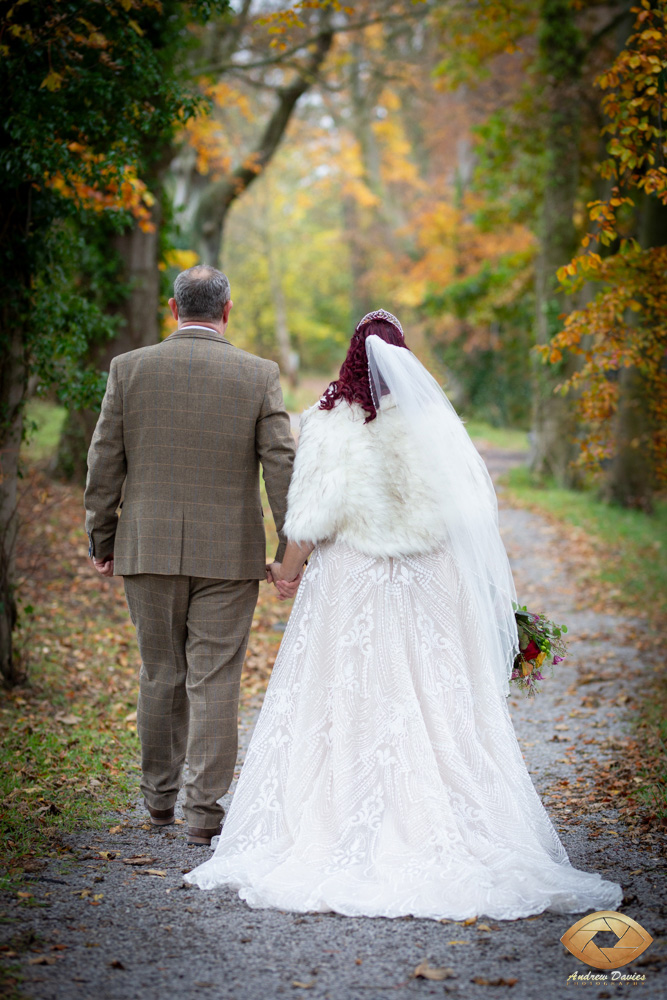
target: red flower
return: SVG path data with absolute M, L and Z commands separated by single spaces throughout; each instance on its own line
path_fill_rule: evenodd
M 535 660 L 540 654 L 540 650 L 535 641 L 531 640 L 527 646 L 521 652 L 523 659 L 529 661 Z

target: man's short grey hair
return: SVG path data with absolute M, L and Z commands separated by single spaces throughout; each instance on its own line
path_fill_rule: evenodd
M 225 274 L 210 265 L 198 264 L 180 273 L 176 278 L 174 284 L 174 296 L 178 309 L 179 319 L 218 321 L 222 319 L 224 306 L 230 299 L 230 284 Z

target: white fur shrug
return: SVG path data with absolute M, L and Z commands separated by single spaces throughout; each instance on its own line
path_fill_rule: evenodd
M 436 501 L 436 486 L 429 479 L 429 468 L 410 446 L 402 415 L 389 397 L 384 397 L 378 418 L 365 424 L 366 413 L 361 406 L 341 400 L 333 410 L 320 410 L 317 404 L 304 412 L 301 418 L 300 436 L 288 498 L 288 511 L 284 527 L 286 537 L 292 541 L 317 543 L 327 540 L 339 540 L 368 555 L 379 557 L 402 557 L 429 552 L 440 546 L 447 536 L 441 508 Z

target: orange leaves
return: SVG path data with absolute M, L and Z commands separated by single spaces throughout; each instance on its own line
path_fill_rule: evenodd
M 65 198 L 73 200 L 84 208 L 98 213 L 121 210 L 130 212 L 144 232 L 154 231 L 154 225 L 151 219 L 151 208 L 156 200 L 145 184 L 137 175 L 133 168 L 125 167 L 120 172 L 111 167 L 107 167 L 100 170 L 105 182 L 101 185 L 91 185 L 78 176 L 66 178 L 59 173 L 44 178 L 45 184 Z M 83 162 L 100 162 L 100 158 L 94 156 L 79 143 L 71 143 L 69 147 L 72 152 L 79 153 Z
M 580 392 L 578 407 L 586 429 L 581 442 L 583 464 L 594 470 L 614 452 L 613 421 L 619 398 L 618 371 L 624 368 L 635 368 L 641 376 L 644 389 L 644 405 L 653 422 L 653 438 L 647 445 L 652 451 L 656 478 L 667 483 L 667 450 L 665 446 L 667 415 L 667 372 L 664 361 L 667 351 L 667 288 L 663 279 L 667 269 L 667 247 L 655 247 L 644 250 L 634 243 L 626 242 L 619 253 L 603 259 L 594 254 L 578 257 L 558 273 L 568 277 L 576 272 L 576 288 L 586 277 L 602 284 L 602 289 L 590 304 L 567 315 L 562 329 L 540 352 L 544 360 L 554 363 L 567 351 L 582 356 L 583 364 L 564 384 L 565 389 L 575 389 Z
M 664 114 L 665 80 L 667 73 L 667 0 L 659 0 L 654 6 L 632 9 L 637 15 L 634 30 L 625 49 L 618 55 L 611 68 L 597 77 L 596 85 L 605 92 L 601 104 L 609 120 L 602 131 L 612 136 L 608 149 L 610 158 L 601 165 L 601 175 L 621 181 L 625 187 L 635 187 L 657 196 L 667 204 L 667 168 L 656 165 L 656 161 L 664 159 L 661 149 L 664 140 L 661 122 Z M 616 203 L 611 199 L 606 203 L 613 210 L 623 205 L 623 198 Z

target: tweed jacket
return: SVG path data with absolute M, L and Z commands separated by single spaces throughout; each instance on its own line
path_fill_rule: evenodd
M 281 559 L 285 543 L 283 526 L 295 447 L 280 385 L 278 365 L 235 348 L 226 338 L 207 328 L 184 327 L 162 342 L 115 357 L 111 363 L 106 391 L 88 455 L 88 474 L 84 500 L 91 558 L 114 554 L 114 572 L 123 575 L 150 573 L 228 579 L 261 579 L 265 577 L 266 547 L 259 483 L 260 462 L 280 542 L 276 558 Z

